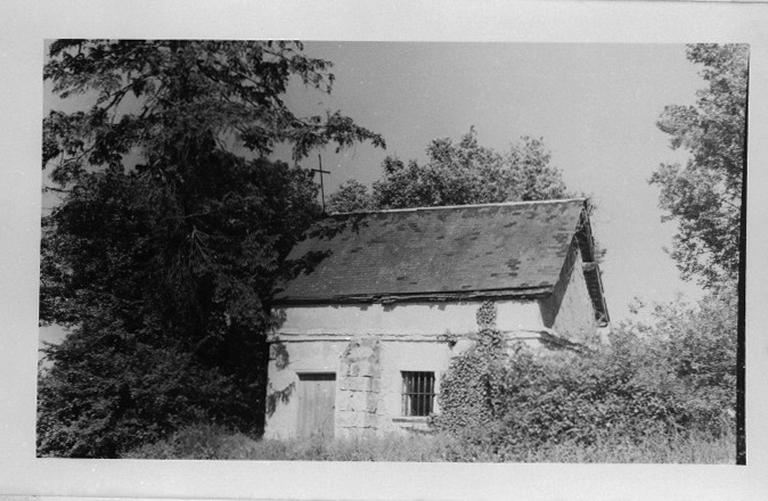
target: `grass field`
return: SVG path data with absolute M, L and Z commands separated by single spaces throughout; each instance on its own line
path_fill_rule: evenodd
M 587 446 L 571 443 L 552 444 L 534 449 L 495 452 L 461 443 L 445 435 L 392 436 L 350 439 L 325 440 L 320 438 L 285 440 L 255 440 L 243 434 L 229 432 L 216 426 L 200 425 L 181 430 L 166 440 L 134 450 L 123 457 L 155 459 L 206 459 L 273 460 L 362 461 L 420 461 L 594 463 L 660 463 L 735 464 L 735 441 L 733 435 L 717 438 L 698 436 L 679 436 L 675 437 L 649 436 L 638 442 L 625 437 L 611 437 Z

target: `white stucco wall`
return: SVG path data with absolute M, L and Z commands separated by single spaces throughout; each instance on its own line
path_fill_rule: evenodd
M 265 434 L 266 438 L 287 438 L 295 435 L 298 424 L 298 399 L 299 373 L 336 373 L 336 436 L 345 436 L 355 432 L 348 418 L 344 399 L 349 397 L 345 387 L 343 355 L 351 340 L 367 336 L 379 339 L 379 361 L 381 372 L 373 386 L 377 392 L 375 407 L 376 432 L 384 433 L 411 428 L 425 428 L 425 418 L 405 418 L 401 416 L 402 371 L 426 371 L 435 373 L 435 392 L 439 393 L 440 378 L 449 365 L 451 357 L 467 349 L 474 343 L 461 337 L 477 333 L 476 313 L 482 301 L 447 303 L 408 303 L 389 306 L 379 304 L 363 305 L 305 306 L 285 308 L 285 323 L 274 333 L 268 372 L 268 410 Z M 537 301 L 504 300 L 497 302 L 497 328 L 503 331 L 515 331 L 509 337 L 534 343 L 543 324 Z M 448 343 L 446 334 L 451 334 L 455 343 Z
M 289 307 L 284 309 L 286 321 L 276 331 L 282 336 L 300 334 L 325 334 L 329 333 L 352 335 L 375 334 L 404 335 L 444 334 L 448 331 L 459 334 L 477 332 L 476 314 L 480 301 L 464 301 L 460 302 L 425 303 L 401 303 L 393 305 L 372 304 L 368 305 L 300 306 Z M 538 305 L 535 301 L 525 300 L 501 300 L 496 302 L 497 308 L 497 327 L 501 330 L 539 330 L 544 327 Z
M 583 273 L 583 263 L 580 255 L 577 251 L 573 268 L 552 328 L 560 335 L 574 342 L 583 342 L 592 340 L 597 334 L 597 326 L 594 315 L 594 310 Z
M 300 373 L 338 373 L 342 354 L 349 341 L 341 339 L 337 341 L 305 342 L 297 342 L 280 345 L 273 344 L 270 351 L 270 360 L 268 366 L 267 409 L 265 438 L 289 438 L 296 434 L 298 423 L 298 389 Z
M 402 371 L 426 371 L 435 373 L 435 392 L 439 393 L 441 376 L 447 370 L 451 358 L 469 348 L 475 342 L 465 336 L 474 336 L 478 331 L 476 313 L 483 301 L 464 301 L 460 302 L 314 306 L 295 306 L 284 309 L 285 321 L 271 336 L 271 352 L 268 370 L 268 409 L 265 433 L 266 438 L 288 438 L 296 435 L 298 424 L 298 399 L 299 373 L 336 373 L 336 400 L 335 435 L 339 437 L 365 432 L 385 433 L 412 428 L 426 428 L 425 418 L 405 418 L 401 416 Z M 552 329 L 576 342 L 596 329 L 580 260 L 577 256 L 568 285 L 564 291 Z M 542 315 L 545 304 L 536 300 L 500 300 L 495 302 L 497 310 L 496 325 L 511 340 L 522 340 L 537 349 L 541 349 L 540 332 L 546 328 Z M 348 357 L 350 346 L 360 346 L 360 340 L 375 340 L 376 371 L 372 371 L 366 361 L 352 371 Z M 366 345 L 359 353 L 368 353 L 370 346 Z M 360 367 L 369 373 L 356 374 Z
M 382 345 L 382 394 L 381 394 L 383 409 L 386 416 L 381 422 L 382 426 L 380 433 L 396 431 L 409 428 L 426 429 L 426 420 L 422 418 L 402 418 L 402 371 L 420 371 L 435 372 L 435 393 L 439 394 L 442 375 L 448 368 L 451 357 L 455 355 L 455 351 L 451 349 L 447 343 L 427 343 L 387 342 Z M 434 412 L 439 412 L 438 398 L 434 398 Z
M 336 374 L 336 403 L 335 436 L 341 437 L 353 434 L 356 430 L 347 428 L 343 413 L 345 406 L 343 400 L 348 397 L 347 392 L 341 390 L 343 377 L 342 356 L 348 341 L 332 342 L 287 342 L 287 349 L 290 359 L 288 365 L 281 369 L 276 366 L 276 360 L 271 360 L 269 366 L 270 384 L 268 393 L 283 390 L 293 384 L 294 389 L 288 396 L 286 401 L 278 401 L 273 414 L 268 413 L 265 431 L 265 438 L 285 439 L 295 436 L 298 424 L 298 374 L 305 372 L 332 372 Z M 402 371 L 426 371 L 435 373 L 435 392 L 440 393 L 440 379 L 449 364 L 453 352 L 446 342 L 412 342 L 390 341 L 382 343 L 380 349 L 381 377 L 376 386 L 378 393 L 376 411 L 378 425 L 375 433 L 383 434 L 409 428 L 426 428 L 425 418 L 401 418 Z

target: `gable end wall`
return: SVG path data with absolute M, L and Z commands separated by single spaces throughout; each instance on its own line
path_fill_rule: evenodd
M 597 324 L 595 320 L 594 309 L 584 276 L 582 258 L 578 246 L 572 245 L 559 280 L 554 292 L 550 297 L 539 301 L 542 318 L 546 326 L 552 329 L 559 335 L 573 342 L 584 342 L 594 340 L 597 335 Z

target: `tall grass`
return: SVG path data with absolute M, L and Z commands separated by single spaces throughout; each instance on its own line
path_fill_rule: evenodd
M 649 436 L 639 441 L 635 441 L 627 437 L 618 436 L 599 440 L 587 446 L 569 442 L 544 446 L 534 450 L 529 450 L 507 459 L 516 462 L 594 463 L 666 463 L 689 464 L 735 464 L 735 440 L 733 435 L 716 438 L 698 434 L 673 437 Z
M 616 463 L 690 463 L 733 464 L 735 456 L 735 441 L 732 434 L 716 438 L 703 435 L 688 434 L 675 436 L 648 436 L 638 440 L 619 435 L 605 437 L 588 446 L 572 442 L 549 444 L 535 448 L 518 448 L 495 451 L 481 445 L 469 444 L 443 433 L 405 436 L 399 435 L 327 440 L 317 437 L 307 439 L 275 440 L 259 440 L 212 425 L 197 425 L 178 431 L 165 440 L 133 450 L 122 457 L 153 459 L 206 459 L 273 460 L 360 461 L 493 462 Z

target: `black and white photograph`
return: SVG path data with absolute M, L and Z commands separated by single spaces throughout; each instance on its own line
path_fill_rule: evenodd
M 765 116 L 765 49 L 749 29 L 744 35 L 652 37 L 380 37 L 325 30 L 323 37 L 308 29 L 194 32 L 51 29 L 37 40 L 35 129 L 24 127 L 36 195 L 24 236 L 38 248 L 29 256 L 34 301 L 23 354 L 33 393 L 26 392 L 23 447 L 31 463 L 49 471 L 77 470 L 105 487 L 112 471 L 133 471 L 132 479 L 167 478 L 159 497 L 263 498 L 256 481 L 246 488 L 236 479 L 286 475 L 267 497 L 414 499 L 465 495 L 426 485 L 481 476 L 543 471 L 542 482 L 559 473 L 584 487 L 598 467 L 646 482 L 661 471 L 660 482 L 751 472 L 763 439 L 752 433 L 765 403 L 754 404 L 756 357 L 766 354 L 755 309 L 764 263 L 751 249 L 766 247 L 750 204 L 760 203 L 759 169 L 749 152 L 760 144 L 754 118 Z M 353 486 L 353 496 L 329 495 L 331 482 L 348 474 L 403 485 L 405 493 Z M 110 496 L 137 495 L 106 489 L 41 490 L 31 494 Z M 203 494 L 183 485 L 207 464 L 217 473 Z M 490 480 L 471 495 L 494 499 L 502 490 Z M 547 487 L 548 500 L 568 493 Z M 290 477 L 310 485 L 299 492 Z
M 639 45 L 460 43 L 387 43 L 194 40 L 61 40 L 48 42 L 43 149 L 45 206 L 42 222 L 40 319 L 44 329 L 38 393 L 37 452 L 39 456 L 290 460 L 736 463 L 736 363 L 741 192 L 744 173 L 749 46 L 737 44 Z

